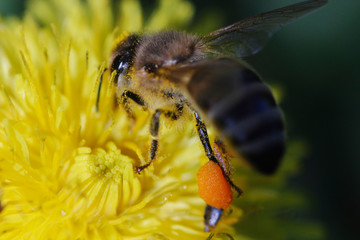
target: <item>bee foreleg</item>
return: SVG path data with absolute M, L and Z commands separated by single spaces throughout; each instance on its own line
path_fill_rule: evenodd
M 122 94 L 120 98 L 121 99 L 118 99 L 119 104 L 122 106 L 126 113 L 129 119 L 132 119 L 130 120 L 135 121 L 135 119 L 136 119 L 134 114 L 129 105 L 129 101 L 127 97 L 123 94 Z
M 194 112 L 195 117 L 196 121 L 196 127 L 198 134 L 207 156 L 209 160 L 214 161 L 212 162 L 218 163 L 218 162 L 211 147 L 207 132 L 206 126 L 205 125 L 202 121 L 198 113 L 196 112 Z
M 132 101 L 146 109 L 147 109 L 147 105 L 143 98 L 139 95 L 136 93 L 129 90 L 125 90 L 122 94 L 120 98 L 120 103 L 124 108 L 129 118 L 135 120 L 135 116 L 129 105 L 129 99 L 133 100 Z
M 164 111 L 164 113 L 166 117 L 171 119 L 172 120 L 176 120 L 182 116 L 183 111 L 184 107 L 182 103 L 177 103 L 175 104 L 176 110 L 177 111 Z

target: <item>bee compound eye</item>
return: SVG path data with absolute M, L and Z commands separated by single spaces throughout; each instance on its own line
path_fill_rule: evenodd
M 152 73 L 156 72 L 156 71 L 158 68 L 159 67 L 158 64 L 150 63 L 149 63 L 144 66 L 144 70 L 148 73 Z
M 111 66 L 111 72 L 116 71 L 114 70 L 118 70 L 118 66 L 119 66 L 121 61 L 121 57 L 122 56 L 118 55 L 113 59 Z
M 117 72 L 117 74 L 122 74 L 120 73 L 126 72 L 129 67 L 130 60 L 128 56 L 121 55 L 117 55 L 114 59 L 111 66 L 111 72 L 112 72 L 116 70 Z

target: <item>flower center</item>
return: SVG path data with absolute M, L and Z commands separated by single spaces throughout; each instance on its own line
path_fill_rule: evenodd
M 101 148 L 92 149 L 88 147 L 81 147 L 77 149 L 77 154 L 68 176 L 68 182 L 73 188 L 74 195 L 79 196 L 75 193 L 82 193 L 89 205 L 95 211 L 99 211 L 112 216 L 116 215 L 125 208 L 134 204 L 138 201 L 142 191 L 142 183 L 147 176 L 135 174 L 134 167 L 138 159 L 123 154 L 119 148 L 112 142 L 108 142 L 105 146 L 105 149 Z
M 120 149 L 117 149 L 114 143 L 110 142 L 107 146 L 109 151 L 99 148 L 95 149 L 93 153 L 88 155 L 87 160 L 88 170 L 92 175 L 111 180 L 117 183 L 121 183 L 124 176 L 132 175 L 133 169 L 133 161 L 135 160 L 125 155 L 122 155 Z

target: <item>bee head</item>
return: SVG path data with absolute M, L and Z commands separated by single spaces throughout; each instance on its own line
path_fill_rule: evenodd
M 127 76 L 129 72 L 129 70 L 133 65 L 136 52 L 136 50 L 142 38 L 138 35 L 134 34 L 133 35 L 129 35 L 126 39 L 117 44 L 113 51 L 113 54 L 112 59 L 110 62 L 110 67 L 111 73 L 115 71 L 116 71 L 116 75 L 114 79 L 115 83 L 119 85 L 125 84 L 125 82 L 129 80 Z

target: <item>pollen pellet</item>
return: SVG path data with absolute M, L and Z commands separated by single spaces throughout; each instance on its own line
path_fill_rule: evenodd
M 200 197 L 209 205 L 220 209 L 225 209 L 229 207 L 233 199 L 232 194 L 231 188 L 229 184 L 226 180 L 224 176 L 220 167 L 214 161 L 209 161 L 201 167 L 198 172 L 197 175 L 198 192 Z

